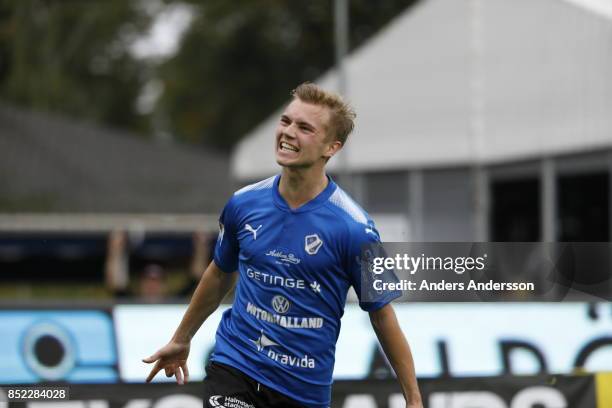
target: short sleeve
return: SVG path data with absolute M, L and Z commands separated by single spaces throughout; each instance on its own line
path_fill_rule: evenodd
M 362 250 L 367 246 L 381 250 L 383 249 L 378 245 L 371 245 L 381 243 L 379 233 L 374 225 L 373 221 L 369 220 L 367 225 L 362 224 L 354 225 L 351 229 L 349 240 L 348 257 L 347 261 L 349 278 L 359 299 L 359 304 L 362 310 L 370 312 L 375 311 L 381 308 L 395 299 L 401 296 L 401 292 L 396 290 L 382 292 L 375 292 L 372 287 L 364 287 L 364 285 L 371 286 L 372 280 L 371 272 L 368 267 L 368 260 L 362 258 Z
M 238 267 L 239 248 L 238 244 L 236 223 L 237 219 L 235 205 L 235 199 L 233 196 L 225 206 L 219 219 L 219 232 L 214 251 L 214 262 L 222 271 L 230 273 L 236 271 Z

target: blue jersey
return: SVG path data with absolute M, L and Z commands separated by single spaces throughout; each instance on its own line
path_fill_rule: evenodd
M 361 293 L 361 246 L 366 243 L 379 242 L 379 236 L 371 219 L 349 196 L 330 179 L 327 187 L 317 197 L 296 209 L 291 209 L 278 191 L 279 175 L 238 190 L 225 206 L 220 219 L 220 231 L 213 258 L 218 267 L 226 272 L 239 271 L 239 277 L 233 307 L 224 313 L 216 335 L 216 346 L 211 360 L 233 366 L 259 382 L 309 407 L 329 407 L 335 349 L 348 290 L 352 285 L 359 297 Z M 372 311 L 380 308 L 397 296 L 393 294 L 376 302 L 360 301 L 361 309 Z

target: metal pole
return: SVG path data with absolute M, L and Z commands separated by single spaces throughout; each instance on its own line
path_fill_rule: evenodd
M 408 238 L 409 241 L 418 242 L 426 241 L 424 226 L 424 195 L 423 174 L 423 170 L 417 169 L 412 169 L 408 175 L 408 199 L 409 203 L 408 207 L 408 217 L 410 224 L 410 230 L 411 234 Z
M 342 96 L 346 98 L 348 89 L 344 60 L 348 52 L 349 43 L 348 32 L 349 19 L 348 6 L 348 0 L 334 0 L 334 7 L 335 39 L 335 49 L 336 69 L 338 77 L 338 91 Z
M 541 241 L 546 242 L 556 242 L 558 233 L 556 224 L 557 220 L 556 191 L 556 171 L 554 159 L 547 157 L 541 161 L 540 168 L 540 179 L 541 203 L 540 207 L 541 221 Z
M 471 56 L 470 61 L 470 111 L 469 134 L 473 157 L 474 201 L 474 213 L 475 217 L 474 240 L 479 241 L 488 241 L 489 237 L 488 229 L 489 221 L 488 217 L 489 211 L 489 193 L 488 189 L 489 183 L 487 170 L 483 163 L 484 156 L 485 112 L 483 60 L 485 51 L 483 19 L 483 5 L 482 0 L 470 0 L 469 5 L 470 26 L 469 47 Z
M 348 31 L 349 23 L 349 17 L 348 0 L 334 0 L 334 15 L 335 37 L 335 55 L 338 93 L 346 99 L 348 98 L 348 83 L 345 65 L 345 58 L 348 53 L 349 43 L 349 35 Z M 337 155 L 339 181 L 347 191 L 353 193 L 353 181 L 348 166 L 348 147 L 344 145 L 342 151 Z

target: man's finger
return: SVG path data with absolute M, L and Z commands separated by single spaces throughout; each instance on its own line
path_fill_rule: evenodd
M 153 368 L 150 373 L 146 379 L 146 382 L 149 383 L 161 369 L 159 362 L 153 367 Z
M 174 371 L 175 371 L 174 367 L 166 367 L 165 370 L 165 375 L 168 377 L 172 377 L 174 375 Z
M 185 384 L 184 383 L 183 379 L 183 375 L 180 367 L 176 367 L 175 372 L 176 379 L 178 384 L 181 385 Z
M 189 378 L 189 371 L 186 363 L 183 363 L 181 366 L 181 368 L 183 372 L 184 377 L 184 381 L 185 383 L 188 382 Z
M 159 352 L 156 352 L 151 356 L 147 358 L 142 359 L 142 362 L 148 363 L 152 363 L 159 359 Z

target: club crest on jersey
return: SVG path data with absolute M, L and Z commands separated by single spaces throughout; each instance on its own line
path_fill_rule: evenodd
M 321 239 L 318 235 L 319 234 L 311 234 L 313 235 L 309 235 L 305 236 L 305 251 L 310 255 L 315 255 L 323 245 L 323 241 Z

